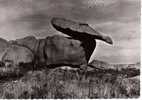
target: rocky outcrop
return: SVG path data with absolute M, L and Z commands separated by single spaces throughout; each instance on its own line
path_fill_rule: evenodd
M 32 36 L 30 36 L 20 39 L 14 40 L 16 41 L 11 42 L 11 45 L 13 44 L 14 46 L 10 46 L 10 47 L 3 52 L 3 57 L 2 61 L 7 63 L 6 64 L 8 65 L 12 63 L 15 65 L 17 65 L 22 62 L 23 63 L 27 63 L 34 62 L 31 64 L 33 64 L 40 68 L 41 67 L 45 66 L 51 67 L 66 66 L 75 67 L 79 68 L 82 65 L 87 65 L 87 60 L 86 51 L 84 47 L 82 42 L 78 40 L 57 35 L 53 36 L 47 37 L 43 39 L 37 39 Z M 120 73 L 125 75 L 128 77 L 139 75 L 140 71 L 140 68 L 138 67 L 133 67 L 135 66 L 131 64 L 127 65 L 114 65 L 101 61 L 99 61 L 95 60 L 88 64 L 94 69 L 99 69 L 99 71 L 105 73 L 109 72 Z M 29 54 L 31 56 L 26 56 Z M 33 67 L 33 65 L 29 66 L 32 67 Z
M 29 48 L 33 53 L 35 57 L 35 62 L 39 65 L 71 65 L 76 66 L 84 64 L 87 64 L 86 57 L 85 53 L 86 53 L 82 45 L 81 41 L 70 38 L 63 37 L 63 36 L 56 35 L 54 36 L 48 37 L 44 39 L 37 39 L 31 36 L 26 37 L 21 39 L 17 39 L 15 42 L 12 43 L 25 47 Z
M 87 64 L 87 61 L 86 60 L 84 48 L 82 47 L 82 43 L 80 41 L 72 39 L 67 38 L 60 36 L 52 36 L 54 37 L 50 37 L 46 38 L 46 41 L 45 52 L 47 59 L 46 57 L 47 61 L 46 63 L 47 65 L 50 64 L 59 64 L 74 65 L 78 65 Z
M 15 40 L 15 44 L 22 45 L 20 46 L 25 46 L 31 50 L 33 51 L 36 50 L 36 45 L 38 45 L 38 40 L 33 36 L 28 36 L 23 38 L 17 39 Z
M 70 36 L 75 39 L 82 41 L 87 40 L 87 41 L 91 41 L 95 39 L 98 39 L 110 44 L 113 44 L 113 42 L 110 36 L 108 36 L 108 35 L 97 31 L 91 27 L 86 23 L 84 23 L 80 22 L 67 19 L 58 17 L 54 17 L 53 19 L 52 17 L 51 23 L 54 28 L 59 31 L 65 34 Z
M 29 49 L 22 46 L 16 45 L 12 45 L 8 47 L 5 51 L 2 57 L 2 62 L 4 62 L 6 66 L 9 66 L 9 64 L 15 65 L 19 65 L 21 63 L 31 63 L 32 62 L 34 58 L 33 54 Z
M 30 98 L 48 98 L 52 99 L 59 98 L 63 99 L 72 98 L 79 98 L 77 99 L 86 98 L 138 98 L 140 95 L 140 81 L 139 77 L 140 73 L 140 63 L 135 64 L 123 65 L 114 65 L 101 61 L 94 60 L 93 62 L 89 63 L 90 69 L 86 68 L 86 72 L 77 69 L 82 66 L 85 67 L 88 65 L 88 61 L 96 45 L 94 39 L 100 39 L 107 42 L 107 43 L 112 44 L 111 38 L 105 35 L 101 36 L 98 32 L 92 29 L 88 24 L 78 23 L 68 20 L 58 18 L 53 20 L 52 19 L 52 24 L 57 30 L 69 35 L 72 38 L 69 38 L 57 35 L 49 37 L 42 39 L 37 39 L 32 36 L 30 36 L 20 39 L 13 40 L 8 42 L 4 39 L 0 39 L 0 54 L 1 58 L 0 67 L 0 98 L 6 98 L 4 99 L 13 98 L 25 98 L 23 99 Z M 33 64 L 38 68 L 34 68 Z M 78 67 L 75 69 L 70 67 Z M 92 34 L 94 31 L 95 35 Z
M 10 45 L 8 41 L 4 39 L 0 38 L 0 61 L 1 61 L 2 56 L 6 48 L 8 48 Z
M 36 39 L 35 37 L 31 36 L 26 37 L 21 39 L 18 39 L 14 41 L 10 41 L 11 44 L 15 44 L 20 45 L 31 50 L 34 55 L 34 60 L 33 62 L 37 65 L 47 65 L 45 66 L 53 65 L 57 65 L 55 66 L 62 65 L 70 65 L 74 66 L 87 65 L 90 58 L 96 46 L 96 41 L 93 39 L 97 39 L 102 40 L 110 44 L 112 44 L 112 40 L 108 35 L 102 34 L 98 32 L 92 28 L 87 24 L 77 22 L 69 20 L 62 18 L 53 18 L 51 21 L 52 26 L 59 31 L 60 31 L 71 36 L 71 38 L 67 38 L 62 36 L 58 36 L 58 35 L 53 36 L 42 39 Z

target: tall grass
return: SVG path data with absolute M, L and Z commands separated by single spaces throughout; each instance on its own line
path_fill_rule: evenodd
M 140 82 L 139 77 L 126 78 L 125 79 L 123 75 L 117 74 L 105 73 L 98 73 L 94 71 L 86 74 L 86 78 L 79 80 L 77 71 L 71 70 L 63 70 L 59 68 L 55 68 L 57 69 L 52 69 L 36 71 L 30 71 L 20 79 L 15 81 L 9 81 L 3 84 L 0 84 L 0 98 L 62 98 L 75 98 L 79 99 L 84 98 L 138 98 L 140 94 Z

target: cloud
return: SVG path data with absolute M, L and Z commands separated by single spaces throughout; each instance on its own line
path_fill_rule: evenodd
M 105 47 L 102 43 L 98 45 L 97 46 L 94 53 L 93 54 L 91 58 L 92 58 L 91 60 L 95 59 L 93 58 L 106 61 L 110 63 L 135 63 L 139 61 L 140 61 L 140 46 L 136 45 L 138 46 L 133 45 L 135 46 L 129 46 L 125 45 L 124 47 L 116 46 L 112 46 L 112 47 L 108 45 L 107 47 L 105 44 Z
M 92 59 L 94 58 L 103 59 L 106 61 L 114 63 L 130 63 L 134 62 L 133 63 L 140 60 L 140 31 L 139 24 L 134 21 L 132 21 L 128 23 L 114 21 L 110 22 L 100 23 L 100 25 L 98 25 L 97 29 L 100 30 L 105 33 L 109 33 L 112 36 L 114 43 L 112 47 L 107 45 L 104 44 L 106 43 L 100 42 L 99 43 L 96 49 L 97 49 L 92 56 L 93 56 Z
M 21 38 L 30 35 L 34 35 L 34 36 L 42 38 L 50 35 L 58 34 L 62 34 L 61 33 L 56 31 L 51 25 L 50 23 L 50 19 L 54 16 L 64 17 L 70 19 L 89 23 L 92 27 L 111 36 L 113 38 L 114 44 L 113 46 L 108 45 L 102 42 L 98 42 L 97 47 L 93 55 L 92 59 L 98 59 L 110 62 L 120 63 L 121 62 L 125 63 L 126 62 L 134 62 L 139 60 L 140 38 L 140 4 L 140 0 L 0 0 L 0 11 L 1 15 L 0 20 L 0 37 L 10 40 L 10 39 Z M 131 53 L 131 55 L 128 54 Z

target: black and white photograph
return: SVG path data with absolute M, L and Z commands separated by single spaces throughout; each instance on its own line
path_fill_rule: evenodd
M 0 0 L 0 99 L 140 99 L 140 71 L 141 61 L 140 48 L 141 32 L 140 28 L 141 6 L 141 0 Z

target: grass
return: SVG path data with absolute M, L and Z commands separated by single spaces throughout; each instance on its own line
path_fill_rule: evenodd
M 62 99 L 65 98 L 75 98 L 79 99 L 84 98 L 138 98 L 140 94 L 140 81 L 139 76 L 129 78 L 125 78 L 124 76 L 120 74 L 105 73 L 98 73 L 94 71 L 89 73 L 87 73 L 86 77 L 81 80 L 79 80 L 77 71 L 71 70 L 65 70 L 58 68 L 54 69 L 44 69 L 36 71 L 31 71 L 27 72 L 24 76 L 19 79 L 5 82 L 5 83 L 0 84 L 0 89 L 1 87 L 0 94 L 0 98 L 27 98 L 53 98 L 51 99 L 58 98 Z

